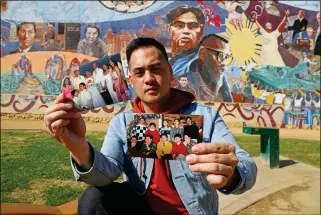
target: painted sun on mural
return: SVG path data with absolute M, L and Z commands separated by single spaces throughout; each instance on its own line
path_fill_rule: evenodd
M 38 1 L 19 2 L 15 1 L 1 1 L 1 95 L 9 98 L 13 95 L 54 96 L 64 92 L 84 111 L 112 104 L 120 104 L 132 99 L 136 96 L 130 81 L 128 63 L 126 57 L 126 48 L 130 41 L 139 37 L 152 37 L 163 44 L 169 57 L 169 61 L 173 69 L 172 87 L 192 93 L 198 101 L 208 103 L 241 104 L 280 107 L 284 112 L 284 120 L 276 126 L 289 127 L 316 127 L 320 124 L 320 3 L 316 1 L 307 1 L 301 5 L 294 1 L 204 1 L 191 1 L 54 1 L 50 2 Z

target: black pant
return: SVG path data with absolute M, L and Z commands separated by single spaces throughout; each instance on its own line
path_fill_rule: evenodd
M 102 215 L 135 214 L 146 215 L 155 214 L 150 208 L 145 200 L 143 196 L 138 195 L 130 185 L 126 182 L 122 183 L 113 183 L 107 186 L 103 187 L 95 187 L 91 186 L 87 187 L 78 202 L 78 215 Z

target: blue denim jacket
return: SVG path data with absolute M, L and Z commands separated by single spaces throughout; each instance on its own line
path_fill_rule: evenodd
M 142 158 L 133 158 L 126 155 L 128 149 L 126 137 L 125 114 L 132 111 L 126 111 L 117 115 L 110 121 L 109 126 L 101 151 L 99 151 L 93 147 L 94 155 L 94 164 L 88 172 L 80 172 L 72 159 L 72 167 L 75 178 L 88 184 L 95 186 L 105 186 L 111 183 L 119 177 L 122 172 L 124 172 L 124 181 L 128 181 L 138 194 L 143 194 L 148 187 L 152 172 L 154 159 Z M 204 115 L 203 138 L 203 142 L 207 143 L 211 142 L 232 143 L 236 148 L 236 154 L 239 160 L 237 167 L 242 179 L 236 188 L 229 192 L 219 189 L 220 192 L 227 194 L 240 194 L 250 189 L 255 184 L 257 172 L 256 165 L 247 152 L 240 148 L 236 141 L 217 111 L 209 107 L 197 104 L 193 103 L 182 108 L 179 112 L 182 114 Z M 185 161 L 177 160 L 170 160 L 169 163 L 173 182 L 186 208 L 190 214 L 218 214 L 218 196 L 216 190 L 207 181 L 204 173 L 195 173 L 190 171 L 188 165 Z

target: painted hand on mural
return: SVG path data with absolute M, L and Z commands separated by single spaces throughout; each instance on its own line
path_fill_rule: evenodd
M 218 189 L 219 188 L 228 189 L 233 184 L 239 182 L 240 178 L 235 181 L 237 173 L 236 173 L 235 169 L 238 163 L 238 159 L 235 153 L 235 148 L 232 144 L 220 143 L 201 143 L 192 147 L 192 154 L 187 156 L 186 160 L 189 165 L 190 170 L 194 172 L 201 172 L 206 174 L 206 179 L 210 185 Z

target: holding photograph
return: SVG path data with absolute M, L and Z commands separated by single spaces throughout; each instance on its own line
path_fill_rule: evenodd
M 120 64 L 120 56 L 116 55 L 111 57 L 106 57 L 81 65 L 80 68 L 75 70 L 72 75 L 66 76 L 63 81 L 61 89 L 65 96 L 73 101 L 78 112 L 89 110 L 113 104 L 130 100 L 132 97 L 126 81 L 123 77 L 122 65 Z
M 174 160 L 179 159 L 184 160 L 187 155 L 191 153 L 192 146 L 202 141 L 202 134 L 201 129 L 203 125 L 203 116 L 197 115 L 162 114 L 126 114 L 127 135 L 128 149 L 128 156 L 141 157 Z

